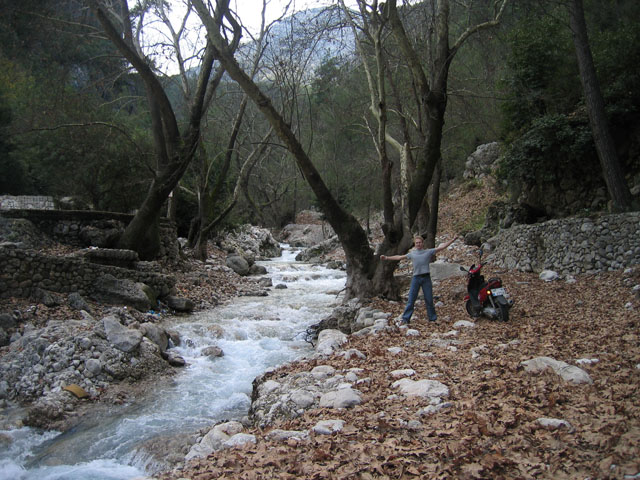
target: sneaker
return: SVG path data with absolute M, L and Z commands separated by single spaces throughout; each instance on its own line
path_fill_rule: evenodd
M 437 322 L 437 318 L 433 319 L 429 319 L 429 323 L 430 322 L 434 323 Z

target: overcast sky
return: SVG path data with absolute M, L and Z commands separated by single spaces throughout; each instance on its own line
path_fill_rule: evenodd
M 289 16 L 297 11 L 329 5 L 339 0 L 267 0 L 265 16 L 267 24 L 283 16 Z M 243 25 L 254 34 L 259 32 L 263 4 L 263 0 L 230 0 L 230 8 L 237 13 Z M 156 61 L 156 65 L 167 73 L 175 74 L 178 70 L 174 60 L 161 52 L 155 51 L 152 55 Z M 166 29 L 155 19 L 149 26 L 146 34 L 148 38 L 148 45 L 154 45 L 158 38 L 166 38 L 167 34 Z M 169 0 L 172 11 L 170 15 L 175 28 L 179 26 L 185 10 L 185 0 Z M 190 17 L 189 25 L 199 24 L 195 14 Z M 194 66 L 198 62 L 198 58 L 193 58 L 187 64 L 187 68 Z M 356 5 L 356 0 L 346 0 L 345 3 L 349 6 Z M 128 0 L 131 7 L 139 0 Z M 248 41 L 246 33 L 243 40 Z

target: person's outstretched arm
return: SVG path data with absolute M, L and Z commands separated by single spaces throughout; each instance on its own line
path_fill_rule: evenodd
M 459 238 L 459 237 L 454 235 L 454 237 L 449 241 L 445 243 L 440 244 L 439 246 L 435 248 L 435 252 L 438 252 L 445 249 L 451 245 L 455 240 Z
M 382 255 L 380 257 L 381 260 L 388 260 L 393 261 L 406 259 L 408 257 L 405 255 L 394 255 L 390 256 Z

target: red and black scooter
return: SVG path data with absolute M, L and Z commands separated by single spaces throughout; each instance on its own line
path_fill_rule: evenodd
M 466 310 L 473 319 L 483 315 L 492 319 L 497 319 L 503 321 L 508 321 L 509 317 L 509 311 L 513 303 L 502 283 L 501 279 L 497 277 L 491 278 L 486 282 L 481 272 L 485 263 L 482 263 L 483 250 L 479 250 L 479 261 L 477 267 L 474 263 L 468 270 L 461 266 L 461 270 L 467 272 L 467 289 L 468 293 L 464 298 Z

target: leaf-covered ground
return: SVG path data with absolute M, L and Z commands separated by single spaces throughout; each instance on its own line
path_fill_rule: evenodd
M 401 329 L 363 338 L 351 338 L 346 348 L 356 348 L 366 354 L 366 360 L 345 360 L 337 355 L 325 360 L 293 364 L 276 371 L 273 376 L 312 368 L 315 364 L 330 364 L 337 369 L 362 368 L 372 382 L 357 387 L 363 394 L 363 404 L 349 410 L 312 410 L 297 419 L 272 426 L 288 430 L 309 430 L 322 419 L 344 419 L 346 429 L 331 436 L 312 435 L 310 441 L 284 444 L 265 439 L 266 431 L 250 431 L 258 436 L 257 445 L 217 453 L 186 470 L 162 478 L 216 479 L 221 478 L 344 479 L 397 478 L 623 478 L 640 473 L 640 361 L 638 300 L 631 288 L 640 282 L 637 269 L 634 273 L 613 273 L 579 278 L 575 284 L 543 282 L 534 275 L 508 273 L 500 274 L 516 300 L 509 323 L 479 319 L 474 329 L 461 329 L 456 339 L 463 342 L 454 349 L 428 346 L 432 333 L 447 333 L 457 320 L 467 319 L 460 297 L 454 292 L 463 279 L 444 281 L 436 288 L 444 305 L 438 309 L 440 319 L 435 326 L 419 318 L 412 326 L 420 330 L 420 337 L 407 337 Z M 423 400 L 405 400 L 392 389 L 390 371 L 407 368 L 417 371 L 413 378 L 435 378 L 449 386 L 451 407 L 428 417 L 418 417 L 419 410 L 427 406 Z M 575 365 L 578 359 L 598 359 L 597 363 L 582 366 L 594 380 L 592 385 L 571 385 L 550 371 L 539 374 L 524 372 L 521 362 L 538 356 L 547 356 Z M 573 427 L 548 430 L 536 423 L 539 418 L 563 419 Z M 378 307 L 397 316 L 403 305 L 377 302 Z M 394 345 L 403 348 L 397 356 L 387 350 Z M 624 306 L 630 301 L 634 306 L 633 311 Z M 472 348 L 480 355 L 472 358 Z
M 217 453 L 184 469 L 159 476 L 163 479 L 354 479 L 413 478 L 574 479 L 640 478 L 640 294 L 632 288 L 640 283 L 640 269 L 576 277 L 576 283 L 541 281 L 536 274 L 496 271 L 488 264 L 484 276 L 500 275 L 515 301 L 508 324 L 481 318 L 473 329 L 460 329 L 455 339 L 461 342 L 454 349 L 431 346 L 432 334 L 446 335 L 456 321 L 468 319 L 463 304 L 464 276 L 436 284 L 439 320 L 436 325 L 425 322 L 423 307 L 417 308 L 413 326 L 421 336 L 407 337 L 404 330 L 394 328 L 380 335 L 351 339 L 345 348 L 356 348 L 366 354 L 366 360 L 333 358 L 289 364 L 272 373 L 276 376 L 310 369 L 319 363 L 332 365 L 337 369 L 362 368 L 361 378 L 370 377 L 370 382 L 357 385 L 365 400 L 359 406 L 345 410 L 320 409 L 308 411 L 300 418 L 250 432 L 258 438 L 257 444 Z M 202 269 L 193 261 L 190 268 L 172 273 L 178 277 L 178 289 L 204 309 L 239 293 L 246 288 L 222 270 Z M 490 188 L 459 189 L 442 199 L 439 228 L 441 241 L 477 222 L 477 212 L 496 197 Z M 391 371 L 408 368 L 415 370 L 414 379 L 436 379 L 449 386 L 451 406 L 430 416 L 419 416 L 425 401 L 403 399 L 392 387 Z M 594 380 L 592 385 L 571 385 L 549 370 L 540 374 L 525 373 L 520 362 L 544 355 L 576 366 L 577 359 L 598 359 L 595 363 L 580 365 Z M 265 437 L 270 429 L 307 430 L 323 419 L 344 419 L 345 429 L 330 436 L 311 434 L 309 441 L 280 443 Z M 52 309 L 40 305 L 35 310 L 28 299 L 2 299 L 2 311 L 20 310 L 38 324 L 53 318 L 74 318 L 75 313 L 65 305 Z M 456 247 L 440 255 L 468 266 L 474 260 L 471 249 Z M 377 299 L 371 305 L 397 317 L 405 305 Z M 553 418 L 567 421 L 571 427 L 551 430 L 538 425 L 538 418 Z M 389 347 L 402 347 L 401 354 L 391 354 Z M 213 251 L 222 266 L 224 254 Z
M 420 331 L 420 336 L 408 337 L 403 329 L 393 328 L 376 336 L 352 337 L 344 348 L 356 348 L 365 354 L 367 358 L 346 360 L 339 356 L 290 364 L 273 372 L 272 377 L 310 369 L 319 364 L 329 364 L 339 370 L 362 368 L 361 378 L 369 377 L 372 381 L 357 385 L 365 400 L 357 407 L 341 410 L 315 409 L 292 421 L 282 421 L 264 430 L 248 430 L 258 438 L 257 444 L 219 452 L 190 465 L 186 470 L 165 474 L 162 479 L 362 479 L 411 478 L 574 479 L 640 478 L 640 299 L 633 287 L 640 284 L 640 269 L 576 277 L 576 284 L 564 281 L 544 282 L 535 274 L 495 271 L 487 264 L 485 276 L 500 275 L 515 301 L 508 323 L 479 319 L 475 328 L 459 330 L 455 349 L 431 346 L 432 334 L 446 335 L 457 320 L 468 320 L 463 303 L 464 277 L 442 281 L 434 287 L 440 303 L 437 324 L 426 323 L 423 307 L 417 309 L 412 327 Z M 394 381 L 389 372 L 409 368 L 415 370 L 414 379 L 436 379 L 449 386 L 452 406 L 427 417 L 417 413 L 427 406 L 424 400 L 404 399 L 391 386 Z M 524 371 L 520 362 L 543 355 L 574 365 L 581 358 L 594 362 L 580 365 L 594 379 L 591 385 L 571 385 L 551 371 L 535 374 Z M 450 234 L 464 224 L 473 213 L 479 192 L 459 192 L 442 206 L 441 232 Z M 311 434 L 309 441 L 281 443 L 265 438 L 270 429 L 310 430 L 319 420 L 341 419 L 346 422 L 343 430 L 330 436 Z M 375 300 L 372 305 L 397 317 L 404 304 Z M 541 417 L 565 420 L 570 426 L 550 430 L 537 422 Z M 470 262 L 470 255 L 455 251 L 446 253 L 453 261 Z M 389 347 L 402 347 L 400 355 L 389 352 Z M 482 190 L 483 198 L 490 200 L 491 195 Z

